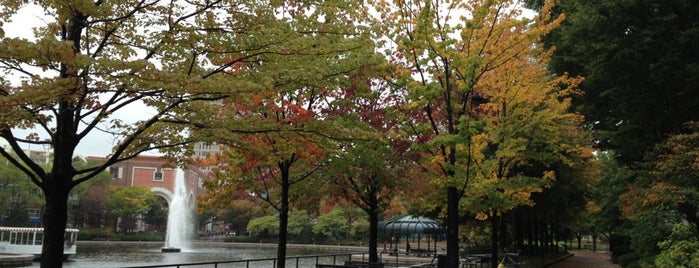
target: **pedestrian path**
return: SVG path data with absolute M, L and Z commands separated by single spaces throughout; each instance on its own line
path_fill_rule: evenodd
M 548 266 L 550 268 L 619 268 L 620 266 L 611 262 L 611 252 L 595 252 L 587 250 L 568 250 L 574 255 L 565 259 L 561 261 Z

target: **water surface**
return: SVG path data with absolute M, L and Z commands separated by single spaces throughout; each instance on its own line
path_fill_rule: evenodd
M 75 268 L 120 267 L 191 263 L 275 258 L 276 254 L 276 248 L 259 248 L 237 247 L 226 244 L 219 244 L 213 243 L 209 245 L 205 243 L 199 243 L 188 249 L 184 249 L 178 253 L 161 253 L 162 245 L 150 243 L 117 243 L 78 245 L 77 254 L 68 261 L 64 263 L 63 267 Z M 325 250 L 321 251 L 316 249 L 298 248 L 288 248 L 286 256 L 303 256 L 334 253 Z M 312 258 L 299 259 L 299 267 L 315 267 L 316 259 Z M 272 261 L 250 263 L 250 267 L 260 268 L 273 267 Z M 232 264 L 218 265 L 218 267 L 245 267 L 244 263 Z M 287 267 L 296 267 L 296 260 L 287 260 Z M 332 258 L 324 258 L 321 263 L 332 262 Z M 206 266 L 185 266 L 188 267 L 213 267 L 213 265 Z M 39 263 L 35 262 L 32 267 L 39 267 Z M 341 263 L 345 260 L 337 260 Z

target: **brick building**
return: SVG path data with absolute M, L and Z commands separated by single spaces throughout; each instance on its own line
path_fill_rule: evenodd
M 155 195 L 160 198 L 164 207 L 169 207 L 172 201 L 175 192 L 174 188 L 177 169 L 171 166 L 167 160 L 160 156 L 151 156 L 143 155 L 110 166 L 109 171 L 112 179 L 110 185 L 117 186 L 144 186 L 150 188 Z M 187 201 L 187 206 L 193 210 L 196 208 L 196 197 L 205 192 L 203 185 L 203 181 L 206 177 L 208 173 L 195 167 L 191 167 L 183 171 L 186 189 Z M 105 161 L 106 159 L 99 157 L 88 157 L 89 160 Z M 139 230 L 147 230 L 146 226 L 140 225 Z

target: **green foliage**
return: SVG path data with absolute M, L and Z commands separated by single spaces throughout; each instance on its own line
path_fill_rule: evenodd
M 110 165 L 130 159 L 143 152 L 157 149 L 173 158 L 182 158 L 185 147 L 199 138 L 220 141 L 227 137 L 236 142 L 243 141 L 231 134 L 261 132 L 284 133 L 279 139 L 290 138 L 289 132 L 306 132 L 298 138 L 307 142 L 318 137 L 310 134 L 322 132 L 322 127 L 306 120 L 311 113 L 301 111 L 308 106 L 321 110 L 320 103 L 308 104 L 306 100 L 349 84 L 347 78 L 363 70 L 365 66 L 380 62 L 381 58 L 375 56 L 371 33 L 365 19 L 367 8 L 359 1 L 334 1 L 330 4 L 313 1 L 290 2 L 286 1 L 175 1 L 171 2 L 51 0 L 31 2 L 31 8 L 44 15 L 34 30 L 23 24 L 26 39 L 9 36 L 0 30 L 0 39 L 3 76 L 0 80 L 0 136 L 8 141 L 13 150 L 0 149 L 0 154 L 6 157 L 44 191 L 47 198 L 45 224 L 47 229 L 42 266 L 60 266 L 68 196 L 71 189 L 99 174 Z M 104 163 L 83 168 L 71 163 L 77 148 L 94 132 L 113 134 L 116 142 Z M 53 148 L 55 155 L 49 168 L 41 167 L 19 149 L 28 144 Z M 30 1 L 5 0 L 0 5 L 0 24 L 5 24 Z M 295 149 L 306 148 L 304 143 L 291 145 L 281 142 L 275 149 L 293 162 Z M 145 117 L 134 122 L 126 122 L 118 117 L 125 110 L 140 110 Z M 206 128 L 216 130 L 201 136 L 185 130 L 198 130 Z M 17 136 L 14 129 L 31 130 L 31 135 Z M 249 109 L 235 109 L 238 104 L 256 106 Z M 232 107 L 228 113 L 222 113 L 222 106 Z M 274 155 L 267 165 L 279 159 Z M 270 105 L 264 108 L 258 105 L 263 103 Z M 11 158 L 10 151 L 19 155 Z M 279 257 L 282 267 L 284 255 Z
M 680 267 L 684 268 L 699 267 L 699 235 L 696 228 L 688 224 L 680 224 L 682 223 L 674 225 L 672 233 L 667 239 L 659 244 L 661 252 L 655 259 L 655 265 L 658 267 Z
M 164 241 L 165 237 L 165 233 L 161 232 L 141 232 L 119 233 L 114 232 L 110 228 L 107 227 L 103 228 L 81 228 L 78 234 L 78 240 L 87 241 L 103 241 L 107 240 L 120 241 Z
M 143 216 L 143 221 L 147 224 L 157 226 L 162 226 L 166 225 L 168 217 L 168 211 L 164 208 L 160 202 L 154 201 L 156 202 L 150 202 L 148 208 L 146 212 Z
M 585 115 L 591 127 L 595 128 L 596 138 L 603 148 L 615 150 L 622 164 L 632 164 L 643 159 L 644 154 L 668 134 L 680 131 L 685 122 L 699 120 L 699 92 L 694 89 L 699 88 L 699 54 L 695 53 L 699 48 L 695 40 L 699 39 L 699 26 L 696 22 L 699 12 L 694 1 L 633 0 L 625 1 L 599 1 L 572 0 L 560 2 L 560 11 L 565 13 L 566 21 L 546 38 L 547 46 L 556 47 L 551 64 L 552 70 L 559 74 L 568 73 L 585 77 L 581 88 L 587 93 L 576 98 L 576 108 Z
M 29 227 L 30 225 L 28 218 L 28 214 L 25 206 L 19 206 L 15 208 L 8 211 L 3 221 L 3 225 L 9 226 L 24 227 Z
M 624 166 L 620 165 L 616 159 L 613 151 L 597 152 L 597 160 L 600 165 L 600 178 L 596 183 L 592 195 L 593 199 L 601 209 L 600 216 L 596 222 L 601 229 L 610 232 L 621 231 L 623 220 L 621 217 L 620 204 L 621 206 L 620 197 L 627 189 L 628 182 L 631 182 L 632 171 Z
M 117 234 L 113 237 L 121 241 L 164 241 L 165 239 L 165 233 L 163 232 L 135 232 L 131 233 L 123 233 Z
M 345 210 L 339 207 L 334 207 L 331 211 L 318 217 L 316 222 L 313 226 L 313 232 L 318 234 L 322 234 L 326 236 L 336 238 L 334 239 L 342 238 L 346 238 L 345 234 L 346 235 L 349 231 L 349 225 L 348 218 L 347 214 Z
M 290 212 L 289 216 L 288 229 L 289 234 L 296 235 L 300 235 L 309 224 L 309 216 L 307 211 L 303 210 L 296 210 L 291 212 Z
M 653 256 L 659 253 L 658 243 L 666 239 L 672 232 L 673 224 L 679 220 L 678 215 L 664 210 L 656 209 L 649 209 L 649 210 L 635 218 L 631 221 L 633 224 L 629 234 L 631 241 L 631 246 L 634 252 L 643 256 Z
M 260 242 L 260 238 L 256 236 L 244 235 L 237 235 L 235 236 L 227 236 L 224 238 L 224 242 L 228 242 L 245 243 L 258 243 Z
M 92 178 L 74 187 L 73 188 L 70 193 L 69 202 L 78 202 L 85 199 L 94 187 L 106 187 L 111 181 L 111 176 L 109 172 L 105 170 L 97 174 Z M 79 169 L 83 169 L 100 165 L 102 162 L 92 160 L 87 162 L 79 161 L 74 163 L 75 167 Z
M 699 183 L 695 180 L 699 172 L 699 168 L 696 164 L 696 160 L 699 155 L 699 124 L 691 123 L 687 125 L 686 133 L 671 135 L 651 152 L 636 172 L 635 176 L 627 187 L 627 191 L 620 197 L 620 205 L 621 215 L 632 224 L 628 231 L 634 252 L 642 255 L 651 256 L 659 253 L 658 243 L 670 239 L 676 239 L 681 236 L 672 236 L 672 227 L 677 224 L 687 224 L 696 230 L 699 219 L 697 214 L 699 198 Z
M 629 267 L 632 263 L 636 262 L 642 257 L 635 253 L 629 253 L 619 256 L 620 257 L 616 258 L 616 262 L 623 267 Z
M 109 190 L 106 200 L 107 207 L 113 215 L 120 217 L 120 228 L 127 232 L 135 227 L 135 222 L 148 212 L 153 207 L 158 205 L 159 203 L 155 195 L 151 192 L 149 188 L 144 186 L 117 187 L 111 186 Z
M 103 227 L 105 228 L 81 228 L 79 233 L 78 234 L 78 240 L 105 240 L 111 238 L 113 235 L 111 228 L 107 227 Z
M 5 225 L 12 226 L 25 226 L 29 225 L 26 209 L 31 208 L 35 208 L 39 209 L 43 206 L 44 202 L 41 196 L 41 190 L 28 179 L 26 174 L 22 173 L 20 169 L 13 165 L 4 157 L 0 155 L 0 216 L 9 217 L 9 222 L 5 222 Z
M 275 234 L 279 232 L 279 220 L 278 215 L 268 215 L 262 217 L 254 218 L 249 221 L 247 227 L 247 231 L 251 233 L 260 233 L 267 232 L 271 234 Z M 300 234 L 303 230 L 309 223 L 309 217 L 307 211 L 303 210 L 298 210 L 290 212 L 288 222 L 288 233 L 296 235 Z

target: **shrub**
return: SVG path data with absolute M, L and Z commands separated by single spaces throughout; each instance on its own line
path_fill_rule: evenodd
M 138 232 L 134 233 L 130 233 L 124 234 L 122 233 L 118 234 L 119 239 L 123 241 L 164 241 L 164 233 L 150 232 Z
M 617 263 L 623 267 L 627 267 L 632 263 L 636 261 L 640 258 L 640 256 L 634 253 L 628 253 L 617 257 Z
M 112 237 L 112 233 L 111 228 L 105 228 L 107 227 L 103 228 L 92 228 L 80 229 L 80 231 L 78 234 L 77 239 L 80 240 L 101 240 L 108 239 Z
M 224 242 L 230 242 L 249 243 L 258 243 L 260 240 L 260 238 L 255 236 L 247 236 L 243 235 L 241 236 L 227 236 L 224 238 Z

